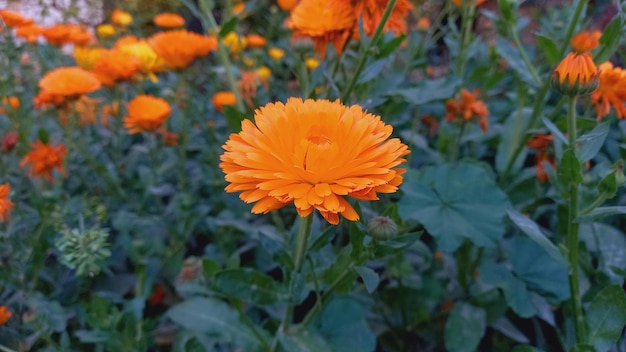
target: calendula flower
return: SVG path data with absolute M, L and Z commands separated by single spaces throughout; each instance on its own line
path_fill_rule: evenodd
M 214 104 L 215 109 L 219 111 L 223 111 L 223 107 L 226 105 L 235 105 L 236 103 L 236 97 L 234 93 L 233 92 L 225 91 L 222 91 L 215 93 L 212 98 L 213 106 Z
M 166 61 L 157 54 L 146 40 L 138 40 L 137 38 L 130 36 L 121 38 L 116 42 L 115 49 L 127 52 L 132 54 L 140 59 L 141 63 L 139 71 L 154 78 L 154 73 L 159 72 L 166 71 L 168 67 Z
M 546 162 L 556 168 L 556 161 L 550 150 L 554 139 L 553 135 L 547 134 L 536 134 L 532 139 L 528 140 L 526 145 L 530 148 L 538 151 L 535 157 L 535 165 L 537 177 L 540 182 L 544 183 L 549 181 L 549 176 L 546 171 L 543 163 Z
M 37 38 L 41 35 L 43 31 L 43 27 L 33 23 L 34 24 L 24 25 L 16 28 L 15 35 L 24 39 L 29 43 L 33 43 L 37 41 Z
M 256 203 L 252 209 L 253 213 L 265 213 L 293 203 L 301 217 L 307 216 L 317 209 L 329 223 L 338 224 L 340 214 L 348 220 L 356 221 L 360 217 L 347 200 L 346 196 L 362 200 L 378 200 L 377 193 L 394 193 L 402 182 L 403 169 L 395 167 L 407 161 L 402 157 L 409 154 L 408 148 L 398 139 L 389 139 L 393 127 L 384 123 L 380 117 L 367 113 L 358 105 L 348 107 L 336 101 L 290 98 L 286 103 L 270 103 L 255 111 L 254 122 L 246 119 L 242 123 L 242 132 L 232 135 L 223 146 L 225 152 L 221 157 L 220 167 L 229 183 L 225 190 L 229 192 L 242 192 L 239 197 L 247 203 Z
M 463 88 L 460 93 L 455 99 L 451 99 L 446 102 L 446 121 L 450 122 L 456 119 L 460 119 L 462 121 L 468 121 L 474 117 L 479 119 L 480 126 L 484 133 L 488 128 L 487 118 L 489 115 L 489 111 L 485 103 L 478 99 L 480 92 L 476 89 L 472 92 L 468 91 L 467 89 Z
M 50 45 L 61 46 L 70 43 L 70 36 L 72 32 L 76 30 L 76 25 L 70 24 L 58 24 L 51 26 L 43 28 L 42 34 Z
M 248 13 L 244 13 L 245 7 L 246 9 L 246 4 L 243 2 L 238 2 L 233 6 L 232 10 L 233 14 L 238 16 L 242 18 L 247 17 Z
M 39 82 L 39 87 L 48 94 L 70 98 L 77 97 L 81 95 L 89 93 L 99 89 L 101 85 L 98 79 L 91 73 L 79 67 L 60 67 L 48 72 L 44 76 Z
M 475 6 L 479 6 L 483 4 L 486 0 L 451 0 L 452 3 L 457 7 L 461 7 L 464 1 L 474 5 Z
M 269 78 L 271 77 L 272 72 L 270 68 L 266 66 L 262 66 L 257 69 L 257 72 L 258 76 L 261 80 L 261 81 L 266 83 Z
M 114 26 L 110 24 L 101 24 L 103 25 L 98 25 L 96 28 L 96 34 L 101 38 L 105 38 L 103 39 L 109 38 L 115 35 L 117 32 Z
M 285 11 L 290 11 L 297 5 L 298 1 L 299 0 L 277 0 L 277 3 L 280 8 Z
M 260 82 L 258 74 L 256 70 L 249 71 L 241 70 L 241 77 L 237 84 L 238 89 L 241 95 L 242 100 L 249 106 L 253 106 L 253 98 L 256 97 L 257 87 Z
M 574 51 L 578 53 L 582 53 L 590 51 L 599 46 L 599 40 L 602 35 L 602 32 L 598 30 L 592 31 L 582 31 L 578 33 L 571 39 L 570 43 Z
M 171 107 L 164 99 L 150 95 L 138 95 L 127 104 L 128 115 L 124 119 L 124 127 L 128 129 L 130 134 L 140 133 L 145 131 L 152 132 L 160 128 L 169 117 L 171 112 Z
M 25 17 L 18 13 L 13 11 L 7 10 L 0 10 L 0 20 L 8 27 L 18 27 L 33 24 L 33 19 Z
M 264 47 L 267 43 L 266 39 L 262 36 L 257 34 L 249 34 L 246 36 L 246 40 L 249 48 L 260 48 Z
M 212 50 L 216 49 L 218 41 L 214 38 L 201 35 L 184 30 L 173 30 L 155 34 L 148 42 L 155 52 L 167 62 L 171 66 L 175 68 L 183 68 L 188 66 L 195 59 L 206 55 Z
M 268 54 L 273 60 L 277 61 L 281 59 L 285 56 L 285 51 L 282 49 L 274 47 L 268 49 Z
M 292 11 L 288 22 L 288 27 L 294 31 L 293 38 L 302 37 L 309 37 L 313 40 L 316 52 L 323 58 L 325 54 L 327 44 L 332 43 L 336 51 L 340 53 L 353 31 L 356 21 L 356 17 L 355 10 L 350 1 L 320 0 L 301 0 Z
M 95 66 L 106 49 L 101 47 L 92 47 L 74 46 L 73 56 L 75 61 L 78 66 L 86 70 L 92 70 Z
M 183 17 L 175 13 L 161 13 L 154 16 L 153 21 L 156 26 L 163 28 L 173 28 L 182 27 L 185 25 L 185 21 Z
M 320 64 L 319 60 L 318 60 L 315 58 L 307 58 L 305 61 L 305 65 L 307 68 L 308 69 L 312 71 L 316 69 Z
M 9 198 L 9 196 L 11 191 L 11 187 L 9 183 L 0 184 L 0 222 L 4 222 L 10 219 L 10 213 L 14 206 L 13 202 Z M 2 320 L 1 311 L 0 314 L 0 326 L 4 323 Z
M 94 42 L 94 38 L 92 34 L 84 28 L 77 25 L 74 29 L 69 32 L 69 36 L 68 40 L 76 46 L 84 46 Z
M 358 18 L 362 18 L 363 28 L 366 35 L 371 36 L 374 32 L 381 20 L 389 0 L 352 0 L 354 5 L 354 9 Z M 407 33 L 407 16 L 414 7 L 408 0 L 398 0 L 395 5 L 390 16 L 385 24 L 384 30 L 393 32 L 398 35 Z M 358 27 L 354 32 L 358 34 Z
M 420 17 L 418 21 L 415 28 L 420 31 L 428 31 L 430 27 L 431 26 L 430 21 L 427 17 Z
M 125 80 L 129 80 L 139 71 L 142 63 L 140 59 L 131 52 L 115 49 L 111 49 L 103 52 L 96 64 L 93 68 L 93 72 L 103 85 L 110 87 L 114 85 L 118 81 Z
M 65 146 L 61 143 L 54 146 L 44 143 L 39 140 L 32 144 L 31 145 L 31 151 L 21 160 L 20 164 L 21 168 L 30 165 L 29 177 L 43 177 L 53 183 L 52 171 L 56 168 L 61 174 L 65 174 L 65 170 L 63 166 L 63 162 L 67 152 Z
M 15 96 L 8 96 L 10 97 L 4 96 L 6 97 L 2 97 L 1 101 L 2 105 L 10 107 L 13 111 L 19 108 L 20 104 L 19 98 Z M 0 107 L 0 113 L 5 113 L 4 107 Z
M 12 316 L 12 312 L 5 306 L 0 306 L 0 326 L 4 325 L 10 318 Z
M 597 113 L 598 121 L 609 113 L 612 105 L 618 118 L 622 119 L 626 118 L 626 70 L 619 67 L 615 67 L 610 61 L 599 65 L 600 75 L 598 87 L 591 95 L 591 99 Z
M 67 102 L 64 96 L 50 93 L 44 90 L 42 90 L 38 95 L 33 98 L 33 101 L 35 108 L 42 108 L 48 106 L 60 107 L 66 104 Z
M 119 9 L 115 9 L 112 13 L 111 18 L 111 22 L 118 25 L 123 26 L 127 26 L 133 22 L 133 18 L 131 14 L 125 11 Z
M 552 79 L 552 84 L 554 88 L 564 95 L 584 95 L 589 94 L 597 88 L 599 81 L 599 69 L 594 63 L 590 53 L 570 53 L 561 61 L 554 71 Z
M 222 42 L 228 47 L 230 52 L 234 54 L 237 54 L 247 47 L 248 43 L 246 37 L 239 36 L 235 32 L 231 32 L 222 38 Z

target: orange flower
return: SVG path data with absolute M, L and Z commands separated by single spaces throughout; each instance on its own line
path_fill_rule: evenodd
M 473 116 L 479 119 L 481 129 L 486 132 L 488 128 L 487 122 L 487 118 L 489 114 L 489 110 L 483 101 L 477 99 L 480 93 L 476 88 L 472 93 L 463 87 L 460 95 L 455 99 L 448 100 L 446 104 L 446 121 L 449 122 L 459 118 L 463 121 L 469 121 Z
M 265 46 L 267 42 L 265 38 L 264 37 L 257 34 L 250 34 L 246 36 L 248 47 L 255 48 L 260 48 Z
M 452 3 L 457 7 L 461 7 L 463 2 L 466 1 L 472 1 L 472 0 L 452 0 Z M 483 4 L 486 0 L 473 0 L 474 6 L 479 6 Z
M 12 110 L 14 110 L 18 109 L 20 105 L 20 101 L 19 100 L 16 96 L 12 96 L 8 97 L 4 96 L 6 97 L 2 97 L 1 101 L 2 105 L 6 106 L 10 106 Z M 0 113 L 5 113 L 5 109 L 2 107 L 0 107 Z
M 103 85 L 110 87 L 114 85 L 116 81 L 123 80 L 129 80 L 138 72 L 141 67 L 141 60 L 132 53 L 121 50 L 113 49 L 104 51 L 99 58 L 93 69 L 94 73 Z
M 535 157 L 535 165 L 537 177 L 540 182 L 544 183 L 549 181 L 549 175 L 546 171 L 543 163 L 546 162 L 556 168 L 556 162 L 555 158 L 551 154 L 550 149 L 552 145 L 554 139 L 553 135 L 547 134 L 536 134 L 532 139 L 528 140 L 526 145 L 530 148 L 538 151 Z
M 612 105 L 614 109 L 618 118 L 622 119 L 626 118 L 626 70 L 619 67 L 615 67 L 609 61 L 599 65 L 600 75 L 598 88 L 591 94 L 591 99 L 593 104 L 596 109 L 598 121 L 609 113 Z
M 149 39 L 149 43 L 157 54 L 163 58 L 169 65 L 175 68 L 183 68 L 189 65 L 195 59 L 206 55 L 212 50 L 217 49 L 217 42 L 216 38 L 209 37 L 184 30 L 174 30 L 155 34 L 153 37 Z
M 64 174 L 65 170 L 63 166 L 64 159 L 67 153 L 65 146 L 61 143 L 54 146 L 42 143 L 38 139 L 35 143 L 31 144 L 32 150 L 20 161 L 20 166 L 24 167 L 31 164 L 29 175 L 31 177 L 38 176 L 42 176 L 51 182 L 53 182 L 52 173 L 55 168 L 62 174 Z
M 384 12 L 389 0 L 353 0 L 357 17 L 362 17 L 363 27 L 364 31 L 368 36 L 372 36 L 381 20 Z M 395 5 L 389 18 L 385 25 L 384 30 L 394 32 L 394 34 L 398 35 L 407 33 L 407 23 L 406 18 L 414 6 L 408 0 L 398 0 Z M 358 34 L 358 27 L 354 32 Z
M 159 56 L 148 43 L 146 40 L 139 40 L 135 37 L 127 36 L 119 39 L 115 45 L 115 49 L 130 53 L 140 59 L 140 66 L 139 71 L 148 75 L 154 75 L 155 72 L 161 72 L 167 70 L 167 64 L 164 59 Z
M 252 213 L 265 213 L 293 203 L 301 217 L 308 216 L 316 208 L 329 223 L 338 224 L 339 214 L 351 221 L 358 220 L 359 216 L 344 196 L 362 200 L 377 200 L 377 193 L 392 193 L 397 191 L 405 169 L 394 168 L 406 161 L 403 157 L 409 153 L 408 148 L 398 139 L 389 139 L 393 128 L 382 121 L 380 117 L 365 112 L 360 105 L 345 106 L 338 101 L 290 99 L 285 103 L 270 103 L 255 111 L 255 123 L 247 119 L 242 122 L 242 132 L 232 135 L 223 146 L 226 152 L 221 156 L 220 166 L 229 185 L 224 189 L 228 192 L 242 192 L 240 198 L 247 203 L 257 202 L 252 209 Z
M 130 134 L 133 134 L 145 131 L 151 132 L 160 128 L 169 117 L 171 110 L 170 106 L 164 99 L 150 95 L 138 95 L 127 104 L 128 115 L 124 119 L 124 127 L 128 129 Z
M 298 1 L 299 0 L 277 0 L 277 3 L 280 8 L 285 11 L 290 11 L 297 5 Z
M 82 46 L 87 44 L 93 40 L 93 35 L 84 28 L 79 25 L 73 24 L 57 24 L 52 26 L 44 28 L 41 33 L 51 45 L 60 46 L 71 43 Z
M 94 41 L 94 38 L 92 34 L 84 28 L 79 26 L 75 26 L 69 33 L 68 41 L 78 46 L 84 46 Z
M 11 187 L 9 183 L 0 184 L 0 222 L 8 221 L 10 217 L 10 213 L 14 206 L 13 202 L 9 199 L 9 195 L 11 191 Z M 0 326 L 5 322 L 2 319 L 2 315 L 0 311 Z
M 29 24 L 31 25 L 26 25 L 18 27 L 15 32 L 16 36 L 23 38 L 29 43 L 33 43 L 37 41 L 37 38 L 41 35 L 43 31 L 43 27 L 36 24 Z
M 356 21 L 355 9 L 349 1 L 321 0 L 302 0 L 298 4 L 292 11 L 287 23 L 289 28 L 293 30 L 293 34 L 294 38 L 303 37 L 310 37 L 314 43 L 315 49 L 323 59 L 325 53 L 327 44 L 331 42 L 337 52 L 341 52 L 345 43 L 347 42 L 354 28 Z
M 86 70 L 92 70 L 100 58 L 102 54 L 107 49 L 100 47 L 92 47 L 74 46 L 73 56 L 75 61 L 77 65 Z
M 119 9 L 115 9 L 112 13 L 111 18 L 111 22 L 118 25 L 125 26 L 129 25 L 133 22 L 133 18 L 132 15 L 127 12 L 124 11 Z
M 34 19 L 24 17 L 18 13 L 13 11 L 7 10 L 0 10 L 0 20 L 8 27 L 18 27 L 32 24 Z
M 169 131 L 162 127 L 157 130 L 157 133 L 161 135 L 165 144 L 165 145 L 172 146 L 176 146 L 178 145 L 179 135 L 176 133 Z
M 6 306 L 0 306 L 0 326 L 4 325 L 12 315 L 12 311 L 8 310 Z
M 427 17 L 420 17 L 416 25 L 416 29 L 422 31 L 428 31 L 430 27 L 431 26 L 430 21 Z
M 48 94 L 72 98 L 88 93 L 92 92 L 100 88 L 100 83 L 96 77 L 91 73 L 79 67 L 60 67 L 48 72 L 44 76 L 39 82 L 39 87 Z
M 49 105 L 57 107 L 60 107 L 66 103 L 64 96 L 50 93 L 44 90 L 42 90 L 38 95 L 33 98 L 33 101 L 35 108 L 42 108 Z
M 225 91 L 222 91 L 215 93 L 212 98 L 213 106 L 214 104 L 215 109 L 219 111 L 223 111 L 223 107 L 226 105 L 235 105 L 236 103 L 236 97 L 234 93 L 232 92 Z
M 554 137 L 553 135 L 549 134 L 538 133 L 532 138 L 527 141 L 526 145 L 530 148 L 537 150 L 543 150 L 549 147 L 553 143 Z
M 567 95 L 583 95 L 591 93 L 597 88 L 599 80 L 599 69 L 594 63 L 590 53 L 570 53 L 561 61 L 554 71 L 552 79 L 552 85 L 561 93 Z
M 429 131 L 429 136 L 434 137 L 437 133 L 439 126 L 439 122 L 436 118 L 431 115 L 425 115 L 423 116 L 422 116 L 421 120 L 425 127 L 427 127 Z
M 592 50 L 598 46 L 599 46 L 599 40 L 602 35 L 602 32 L 598 30 L 592 31 L 582 31 L 577 34 L 571 39 L 570 43 L 572 47 L 575 52 L 580 53 L 586 52 Z
M 163 28 L 174 28 L 181 27 L 185 25 L 185 21 L 183 17 L 175 13 L 161 13 L 154 16 L 153 21 L 156 26 Z
M 241 70 L 241 79 L 237 82 L 237 86 L 241 95 L 243 102 L 244 100 L 248 106 L 253 106 L 253 98 L 256 97 L 257 89 L 258 84 L 260 83 L 260 79 L 256 70 L 248 71 Z

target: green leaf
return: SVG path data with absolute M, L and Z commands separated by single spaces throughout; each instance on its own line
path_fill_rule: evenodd
M 531 239 L 540 246 L 553 258 L 563 264 L 567 264 L 567 260 L 562 255 L 558 249 L 543 233 L 539 227 L 534 221 L 513 209 L 509 209 L 507 213 L 510 219 Z
M 374 351 L 376 347 L 376 338 L 370 329 L 366 321 L 366 317 L 368 310 L 366 306 L 358 301 L 347 296 L 336 296 L 328 305 L 320 315 L 316 321 L 316 326 L 319 331 L 325 338 L 327 342 L 333 346 L 335 351 L 339 352 L 348 351 L 357 351 L 361 352 Z
M 463 302 L 457 302 L 451 310 L 447 319 L 445 327 L 444 338 L 446 349 L 450 352 L 472 352 L 476 350 L 485 331 L 486 325 L 486 315 L 485 310 Z
M 508 22 L 514 24 L 516 21 L 511 5 L 510 0 L 498 0 L 498 7 L 502 16 L 503 19 Z
M 49 133 L 46 129 L 40 128 L 38 130 L 38 138 L 42 143 L 47 144 L 49 143 Z
M 328 226 L 322 233 L 310 246 L 308 250 L 309 253 L 320 249 L 327 245 L 334 237 L 337 231 L 338 226 Z
M 498 172 L 502 173 L 506 167 L 509 161 L 513 157 L 513 153 L 517 146 L 524 143 L 525 133 L 525 128 L 528 124 L 531 111 L 528 107 L 523 109 L 511 112 L 511 113 L 506 119 L 504 125 L 504 131 L 502 132 L 496 155 L 495 165 Z M 511 171 L 516 172 L 521 168 L 525 159 L 526 159 L 527 149 L 525 148 L 518 154 Z
M 512 352 L 544 352 L 544 351 L 529 345 L 516 345 L 512 350 Z
M 538 87 L 540 82 L 537 82 L 529 72 L 524 62 L 521 58 L 518 48 L 516 48 L 507 41 L 501 37 L 497 37 L 495 43 L 496 49 L 500 55 L 504 58 L 512 69 L 518 74 L 521 80 L 522 80 L 534 88 Z
M 432 80 L 423 80 L 424 83 L 421 86 L 413 88 L 408 88 L 392 90 L 386 94 L 388 96 L 399 95 L 405 99 L 406 101 L 416 105 L 424 104 L 432 101 L 452 98 L 456 92 L 461 83 L 459 79 L 444 79 Z
M 402 187 L 405 196 L 398 203 L 399 215 L 406 220 L 413 220 L 421 223 L 436 240 L 441 250 L 450 252 L 458 248 L 466 237 L 478 247 L 493 247 L 501 237 L 504 231 L 503 220 L 509 203 L 505 193 L 498 188 L 491 175 L 483 168 L 477 165 L 460 163 L 461 164 L 446 164 L 438 166 L 423 168 L 421 173 L 409 172 Z
M 375 291 L 379 283 L 379 275 L 375 271 L 370 268 L 363 266 L 357 266 L 353 268 L 359 275 L 363 281 L 368 292 L 371 293 Z
M 400 35 L 386 42 L 378 44 L 379 49 L 378 50 L 378 54 L 376 55 L 376 59 L 379 59 L 384 58 L 388 56 L 393 52 L 394 52 L 397 47 L 400 46 L 406 37 L 405 35 Z
M 234 16 L 221 26 L 221 28 L 219 32 L 219 37 L 222 38 L 224 37 L 235 29 L 238 23 L 240 17 Z
M 510 270 L 501 264 L 490 262 L 486 262 L 479 268 L 480 280 L 488 284 L 493 285 L 503 290 L 504 296 L 508 306 L 517 314 L 521 317 L 528 318 L 536 314 L 537 312 L 530 299 L 528 291 L 524 282 L 514 277 Z
M 612 285 L 604 288 L 595 296 L 586 312 L 586 321 L 589 333 L 589 340 L 598 352 L 608 351 L 611 347 L 615 345 L 622 333 L 623 328 L 626 323 L 626 295 L 623 288 L 618 285 Z
M 253 302 L 260 305 L 266 305 L 273 304 L 279 301 L 286 301 L 289 297 L 287 288 L 283 284 L 276 281 L 269 276 L 259 271 L 249 268 L 244 268 L 240 269 L 230 269 L 219 272 L 215 276 L 215 284 L 217 289 L 224 294 Z
M 297 330 L 294 332 L 280 333 L 279 340 L 283 351 L 315 352 L 322 351 L 336 351 L 333 346 L 329 344 L 323 336 L 315 328 L 310 328 L 306 330 Z
M 554 136 L 560 140 L 563 144 L 568 145 L 568 140 L 557 126 L 549 120 L 544 116 L 543 118 L 542 116 L 542 121 L 546 127 Z
M 609 276 L 611 283 L 622 285 L 624 280 L 620 273 L 616 272 L 614 268 L 626 268 L 626 235 L 621 231 L 616 228 L 604 223 L 580 224 L 580 237 L 585 243 L 589 251 L 596 254 L 598 258 L 598 269 L 603 271 Z
M 597 65 L 605 62 L 609 60 L 617 50 L 620 41 L 621 35 L 621 31 L 623 26 L 622 19 L 620 15 L 616 15 L 611 21 L 605 28 L 601 37 L 600 38 L 600 45 L 599 49 L 594 56 L 594 61 Z
M 388 61 L 387 59 L 380 59 L 371 63 L 367 66 L 365 68 L 361 73 L 358 79 L 357 84 L 362 84 L 370 81 L 375 78 L 380 76 Z
M 626 214 L 626 206 L 606 206 L 604 207 L 599 207 L 580 217 L 579 220 L 599 219 L 605 217 L 615 215 Z
M 617 181 L 617 177 L 615 173 L 611 172 L 603 178 L 598 186 L 598 190 L 600 193 L 605 195 L 608 199 L 613 198 L 616 194 L 618 188 Z
M 249 327 L 240 321 L 239 313 L 222 301 L 213 298 L 203 297 L 195 297 L 179 304 L 171 308 L 166 314 L 171 319 L 176 323 L 187 329 L 202 333 L 206 333 L 220 337 L 225 342 L 229 342 L 247 348 L 246 350 L 255 351 L 261 350 L 261 345 L 267 345 L 267 341 L 260 341 Z
M 580 145 L 578 152 L 579 161 L 582 163 L 592 159 L 599 151 L 603 146 L 607 136 L 608 136 L 610 123 L 606 122 L 601 124 L 600 124 L 588 133 L 578 138 L 577 140 Z
M 563 155 L 557 167 L 557 176 L 560 182 L 564 184 L 574 183 L 578 183 L 582 181 L 581 165 L 577 158 L 575 153 L 573 149 L 569 148 L 564 151 Z
M 203 258 L 202 260 L 202 264 L 204 276 L 208 279 L 212 279 L 216 273 L 220 271 L 221 270 L 221 266 L 219 264 L 212 260 L 208 258 Z
M 540 48 L 544 53 L 549 64 L 552 66 L 556 65 L 560 60 L 559 54 L 559 50 L 557 46 L 551 38 L 538 34 L 536 36 L 538 44 Z
M 241 122 L 249 117 L 232 106 L 227 105 L 223 107 L 223 111 L 229 126 L 230 126 L 233 131 L 238 132 L 241 130 Z

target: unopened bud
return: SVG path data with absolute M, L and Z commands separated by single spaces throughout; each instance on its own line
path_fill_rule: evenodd
M 368 221 L 367 228 L 368 226 L 368 234 L 372 237 L 378 240 L 388 240 L 392 239 L 397 236 L 398 232 L 398 228 L 395 222 L 391 218 L 384 216 L 376 216 Z

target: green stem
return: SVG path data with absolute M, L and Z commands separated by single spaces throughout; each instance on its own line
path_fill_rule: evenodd
M 0 351 L 5 352 L 18 352 L 14 350 L 1 344 L 0 345 Z
M 568 249 L 569 269 L 569 283 L 572 306 L 572 310 L 574 314 L 576 338 L 577 344 L 582 344 L 586 343 L 586 335 L 580 293 L 579 291 L 578 258 L 579 226 L 577 222 L 578 210 L 578 191 L 579 181 L 573 181 L 569 183 L 569 206 L 567 232 L 567 238 L 566 240 Z M 577 131 L 575 105 L 575 97 L 569 97 L 568 106 L 567 123 L 567 127 L 569 143 L 568 147 L 575 151 L 576 147 Z
M 387 5 L 382 17 L 376 29 L 372 38 L 368 44 L 366 49 L 361 55 L 360 59 L 356 67 L 354 74 L 351 79 L 346 89 L 342 95 L 341 101 L 346 102 L 350 96 L 364 67 L 367 60 L 370 56 L 369 54 L 374 46 L 375 46 L 382 36 L 384 27 L 388 20 L 395 5 L 398 0 L 390 0 Z
M 461 139 L 464 132 L 465 127 L 466 123 L 464 120 L 460 125 L 458 134 L 454 140 L 453 138 L 452 144 L 449 150 L 450 152 L 450 161 L 452 162 L 456 161 L 459 155 L 460 155 L 461 145 Z
M 586 215 L 599 206 L 604 203 L 607 199 L 607 194 L 603 193 L 599 195 L 597 199 L 592 202 L 589 206 L 582 210 L 578 211 L 578 216 Z
M 542 83 L 541 79 L 534 66 L 531 62 L 522 44 L 516 29 L 512 23 L 508 23 L 510 24 L 510 30 L 512 34 L 515 43 L 517 47 L 521 57 L 525 64 L 527 69 L 530 73 L 538 85 L 541 85 Z
M 475 5 L 467 1 L 463 1 L 463 11 L 461 21 L 461 34 L 459 42 L 459 54 L 457 60 L 457 65 L 458 75 L 462 81 L 465 73 L 465 67 L 467 60 L 466 58 L 468 45 L 471 37 L 473 19 L 475 11 Z

